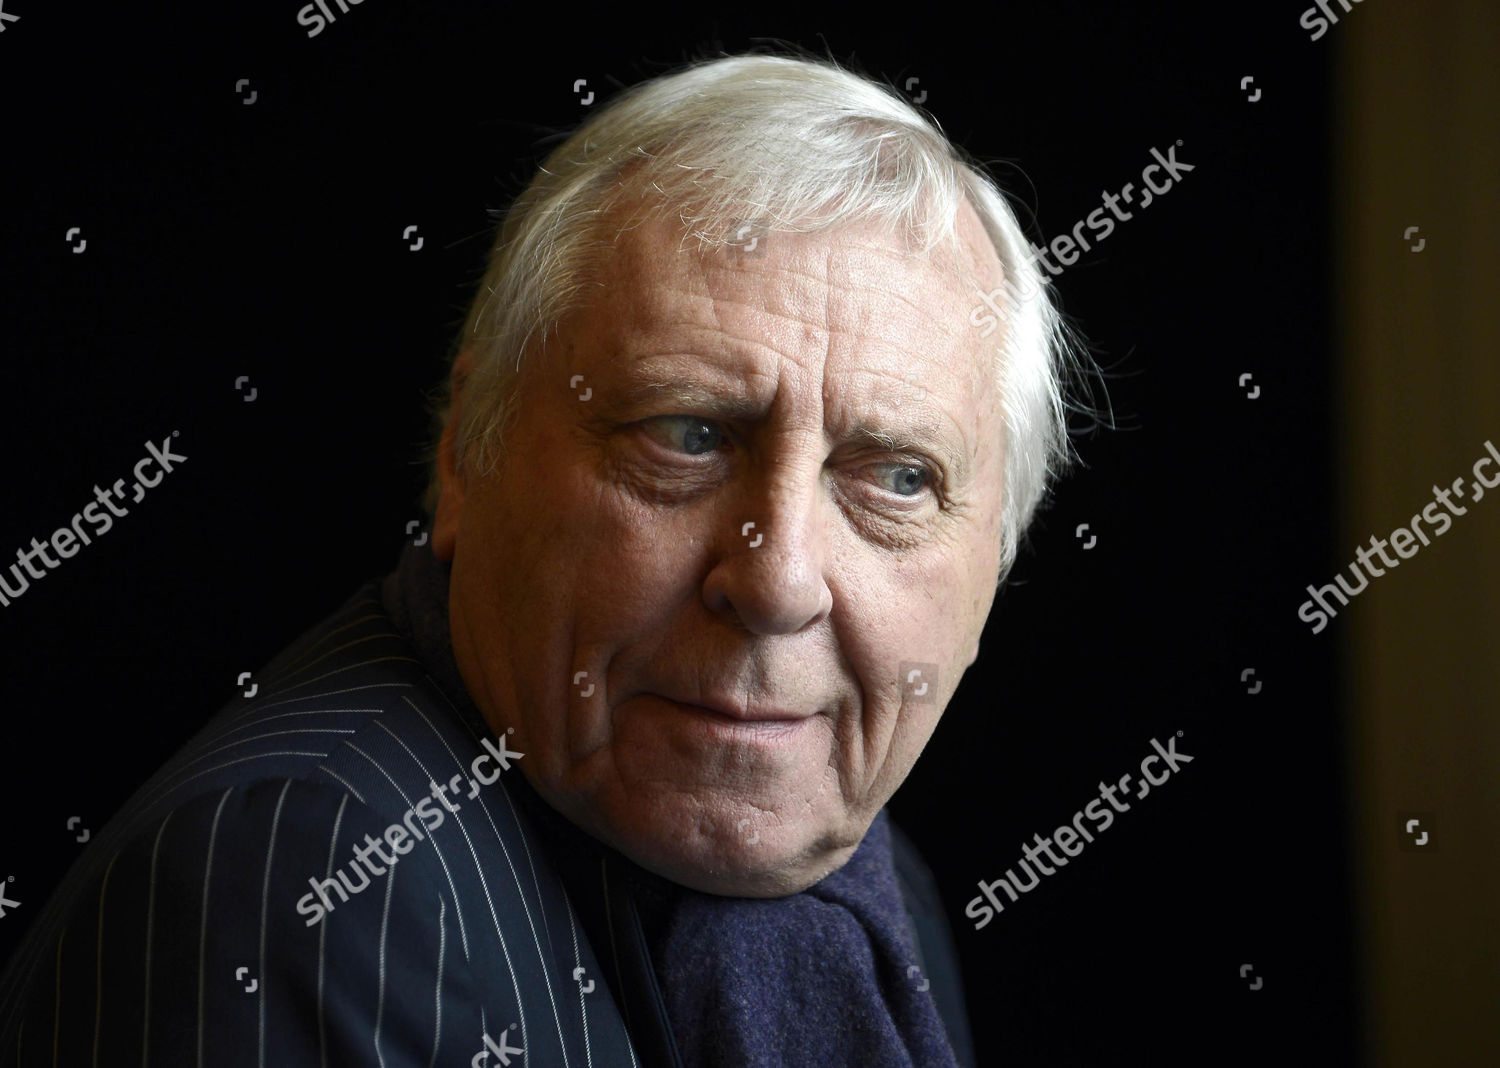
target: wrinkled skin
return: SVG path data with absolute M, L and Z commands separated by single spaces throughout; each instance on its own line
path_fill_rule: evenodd
M 450 618 L 454 654 L 469 692 L 493 729 L 524 755 L 515 765 L 554 809 L 644 867 L 700 891 L 752 898 L 797 893 L 843 865 L 913 765 L 977 650 L 999 577 L 1005 432 L 990 351 L 968 319 L 976 290 L 998 287 L 1002 268 L 975 214 L 966 204 L 958 220 L 959 248 L 909 254 L 897 232 L 872 222 L 814 234 L 772 234 L 755 253 L 681 245 L 675 221 L 650 223 L 621 235 L 588 307 L 568 317 L 521 373 L 519 414 L 496 468 L 483 476 L 457 469 L 453 446 L 461 389 L 440 447 L 441 498 L 433 530 L 434 552 L 451 563 Z M 717 701 L 767 721 L 745 722 L 690 706 Z M 909 439 L 894 450 L 855 431 L 863 424 Z M 669 382 L 680 391 L 626 392 L 648 381 Z M 903 662 L 937 665 L 909 683 Z M 456 383 L 468 369 L 467 353 L 455 362 Z

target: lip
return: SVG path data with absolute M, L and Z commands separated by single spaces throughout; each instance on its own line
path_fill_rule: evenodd
M 748 745 L 784 750 L 798 749 L 815 716 L 811 715 L 770 718 L 763 715 L 753 718 L 730 714 L 695 703 L 682 702 L 653 693 L 640 695 L 648 700 L 670 708 L 676 713 L 675 721 L 701 739 L 721 744 Z
M 794 724 L 810 719 L 815 713 L 796 713 L 772 706 L 750 710 L 739 703 L 720 697 L 710 696 L 701 701 L 688 701 L 657 692 L 650 695 L 684 707 L 724 718 L 737 723 Z

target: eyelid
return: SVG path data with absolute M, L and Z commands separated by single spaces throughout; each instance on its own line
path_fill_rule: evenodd
M 910 467 L 924 471 L 928 477 L 923 487 L 937 494 L 945 484 L 943 465 L 934 459 L 925 455 L 908 452 L 886 453 L 886 458 L 873 461 L 873 466 Z M 686 412 L 673 412 L 647 416 L 637 422 L 642 427 L 671 420 L 696 422 L 717 428 L 722 442 L 729 443 L 732 439 L 732 429 L 728 422 L 718 418 Z M 707 456 L 711 453 L 690 454 L 678 452 L 679 455 L 690 455 Z
M 942 474 L 939 465 L 914 458 L 910 460 L 900 459 L 879 459 L 861 466 L 859 480 L 872 488 L 865 492 L 878 491 L 882 499 L 904 502 L 903 507 L 915 506 L 922 502 L 935 499 L 941 504 L 943 500 L 942 489 Z M 918 492 L 909 494 L 897 492 L 885 484 L 884 479 L 890 468 L 911 468 L 923 472 L 924 478 Z M 868 473 L 873 469 L 878 473 Z
M 936 460 L 920 454 L 902 453 L 891 458 L 875 461 L 879 464 L 900 467 L 911 467 L 920 469 L 926 472 L 935 485 L 942 477 L 942 466 Z
M 636 424 L 650 437 L 655 438 L 647 428 L 654 424 L 658 425 L 666 421 L 673 420 L 706 425 L 718 430 L 721 441 L 728 441 L 730 436 L 728 426 L 720 420 L 686 413 L 663 413 L 638 420 Z M 682 452 L 674 448 L 670 450 L 679 455 L 691 456 L 695 455 L 702 456 L 710 455 L 710 453 L 691 454 Z

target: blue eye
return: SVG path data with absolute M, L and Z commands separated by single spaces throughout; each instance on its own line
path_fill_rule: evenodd
M 927 485 L 929 472 L 920 466 L 893 463 L 876 465 L 887 473 L 896 475 L 893 484 L 882 479 L 882 485 L 901 496 L 914 496 Z
M 668 447 L 694 456 L 715 451 L 722 442 L 723 434 L 712 422 L 689 416 L 663 416 L 647 421 L 646 427 L 668 427 L 663 434 L 652 433 L 652 437 Z

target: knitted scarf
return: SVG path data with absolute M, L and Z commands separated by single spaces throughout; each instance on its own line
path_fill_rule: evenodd
M 785 1064 L 821 1068 L 956 1068 L 957 1062 L 931 994 L 910 974 L 915 938 L 896 877 L 887 812 L 882 809 L 846 865 L 800 893 L 773 899 L 746 899 L 707 894 L 644 873 L 631 883 L 644 924 L 655 973 L 682 1061 L 691 1068 L 779 1068 Z M 406 545 L 398 569 L 385 579 L 384 594 L 397 624 L 463 716 L 482 735 L 492 733 L 468 695 L 452 655 L 448 622 L 449 565 L 435 558 L 429 546 Z M 548 808 L 544 822 L 559 832 L 546 845 L 576 854 L 559 868 L 578 870 L 578 849 L 614 853 Z M 519 777 L 507 777 L 507 789 L 533 810 L 546 803 Z

